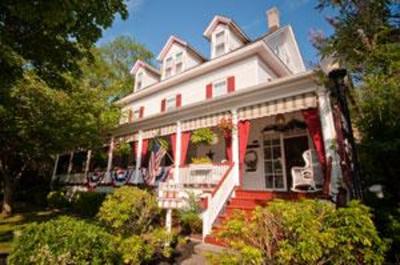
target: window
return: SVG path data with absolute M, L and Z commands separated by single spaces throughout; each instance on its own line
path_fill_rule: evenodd
M 136 90 L 138 90 L 142 89 L 143 81 L 143 74 L 141 71 L 139 74 L 138 72 L 136 79 L 137 77 L 136 84 Z
M 264 152 L 264 167 L 265 185 L 267 189 L 282 190 L 286 190 L 286 182 L 284 165 L 285 163 L 284 158 L 283 139 L 282 134 L 272 134 L 266 133 L 263 140 Z
M 136 120 L 140 119 L 140 109 L 138 109 L 134 111 L 133 114 L 133 119 Z
M 166 59 L 165 71 L 165 75 L 166 77 L 170 77 L 172 74 L 172 65 L 173 59 L 174 58 L 170 57 Z
M 167 98 L 166 101 L 166 110 L 171 110 L 176 108 L 176 96 L 171 96 Z
M 175 69 L 176 73 L 178 73 L 182 72 L 183 68 L 183 54 L 182 52 L 178 52 L 175 56 Z
M 221 80 L 223 81 L 218 81 L 213 84 L 213 97 L 216 97 L 224 95 L 227 93 L 227 85 L 225 80 Z
M 215 57 L 222 55 L 225 53 L 225 31 L 219 31 L 215 36 Z

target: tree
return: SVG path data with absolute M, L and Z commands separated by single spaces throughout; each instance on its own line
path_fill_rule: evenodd
M 336 13 L 336 17 L 329 17 L 328 21 L 334 29 L 334 33 L 328 37 L 314 36 L 314 43 L 320 52 L 322 56 L 334 56 L 347 69 L 355 87 L 350 91 L 356 102 L 353 111 L 353 119 L 361 137 L 359 143 L 364 189 L 374 184 L 380 184 L 384 186 L 384 199 L 376 200 L 370 196 L 366 196 L 366 202 L 374 208 L 375 220 L 379 230 L 385 236 L 392 239 L 392 259 L 400 260 L 400 256 L 393 257 L 400 252 L 400 239 L 394 236 L 400 232 L 400 189 L 400 166 L 398 162 L 400 155 L 400 33 L 400 8 L 398 1 L 392 0 L 320 0 L 318 8 L 322 10 L 326 8 L 333 8 Z
M 92 51 L 93 45 L 101 35 L 103 29 L 109 27 L 118 13 L 124 20 L 127 16 L 127 9 L 123 0 L 88 1 L 64 1 L 60 0 L 50 1 L 6 1 L 0 1 L 0 178 L 4 183 L 3 213 L 8 215 L 12 213 L 12 196 L 16 181 L 29 168 L 34 168 L 46 158 L 59 152 L 92 145 L 99 142 L 106 132 L 118 120 L 118 112 L 96 88 L 89 87 L 81 80 L 83 59 L 89 63 L 93 60 Z

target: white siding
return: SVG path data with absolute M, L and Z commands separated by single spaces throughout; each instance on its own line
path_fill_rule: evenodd
M 145 88 L 149 86 L 158 82 L 159 82 L 159 78 L 155 75 L 142 67 L 140 70 L 138 70 L 135 76 L 135 91 L 137 91 L 137 76 L 141 73 L 143 73 L 142 84 L 141 88 L 140 90 Z

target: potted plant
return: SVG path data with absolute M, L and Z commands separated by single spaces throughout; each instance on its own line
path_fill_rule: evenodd
M 196 147 L 196 149 L 201 145 L 209 146 L 216 143 L 217 135 L 209 128 L 201 128 L 196 130 L 192 133 L 191 139 L 190 139 L 192 144 Z M 192 159 L 192 163 L 195 164 L 209 164 L 212 162 L 210 157 L 205 156 L 201 156 L 193 158 Z

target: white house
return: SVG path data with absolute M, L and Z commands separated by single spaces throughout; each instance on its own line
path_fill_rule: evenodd
M 295 198 L 299 196 L 334 196 L 337 192 L 337 183 L 341 176 L 337 155 L 334 149 L 335 131 L 329 94 L 326 88 L 318 84 L 314 72 L 306 69 L 291 25 L 280 26 L 278 9 L 272 8 L 266 12 L 268 27 L 265 34 L 254 40 L 250 39 L 232 19 L 224 16 L 215 16 L 203 33 L 210 45 L 210 58 L 204 57 L 185 41 L 175 35 L 169 38 L 157 58 L 160 64 L 160 69 L 141 61 L 136 62 L 130 72 L 136 78 L 132 93 L 116 102 L 123 112 L 119 127 L 114 130 L 107 146 L 101 149 L 59 156 L 53 178 L 67 185 L 86 187 L 100 191 L 111 185 L 140 185 L 146 177 L 149 161 L 149 147 L 154 139 L 162 139 L 169 144 L 169 156 L 165 156 L 162 162 L 161 180 L 157 181 L 160 206 L 170 209 L 183 207 L 188 190 L 196 193 L 201 199 L 204 209 L 202 214 L 204 238 L 211 233 L 213 225 L 226 218 L 233 209 L 251 210 L 262 201 L 274 198 Z M 209 128 L 218 136 L 213 144 L 194 147 L 189 139 L 200 128 Z M 124 158 L 115 156 L 115 147 L 123 143 L 131 143 L 133 151 Z M 206 156 L 211 159 L 213 163 L 197 164 L 190 163 L 193 158 Z M 108 154 L 108 163 L 101 159 L 101 152 Z

